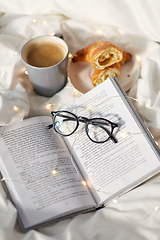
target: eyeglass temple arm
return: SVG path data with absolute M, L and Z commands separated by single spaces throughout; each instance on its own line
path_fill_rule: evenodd
M 53 126 L 53 124 L 49 124 L 51 125 L 46 126 L 46 129 L 51 129 Z
M 118 142 L 118 140 L 113 133 L 112 135 L 111 133 L 110 137 L 113 142 L 116 143 Z

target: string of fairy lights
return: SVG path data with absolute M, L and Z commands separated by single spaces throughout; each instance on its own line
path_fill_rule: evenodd
M 12 57 L 10 59 L 6 64 L 2 72 L 1 73 L 0 78 L 1 80 L 4 76 L 5 72 L 5 68 L 11 64 L 13 56 L 14 57 L 19 57 L 18 50 L 19 46 L 22 41 L 26 36 L 24 36 L 20 41 L 17 46 L 14 52 Z M 29 26 L 33 24 L 42 24 L 43 26 L 47 26 L 48 24 L 53 25 L 53 23 L 49 21 L 45 20 L 40 20 L 37 18 L 33 18 L 29 24 L 27 25 Z M 56 107 L 58 111 L 62 105 L 65 105 L 62 103 L 47 103 L 45 107 L 46 109 L 50 111 L 54 108 Z M 52 176 L 56 176 L 58 173 L 58 168 L 57 166 L 49 172 L 48 175 L 44 176 L 44 181 L 46 178 L 47 177 Z M 143 219 L 139 219 L 141 220 L 148 217 L 156 211 L 160 210 L 160 206 L 156 205 L 157 206 L 154 206 L 150 213 L 148 213 Z M 122 138 L 123 138 L 127 137 L 129 133 L 124 132 L 119 130 L 119 135 L 120 133 Z M 13 105 L 13 111 L 16 112 L 20 111 L 19 106 L 15 105 Z M 4 182 L 11 181 L 4 176 L 0 179 L 0 182 Z M 78 90 L 74 88 L 73 89 L 73 100 L 78 93 Z M 142 65 L 141 59 L 137 54 L 136 58 L 140 65 L 140 70 Z M 102 35 L 104 34 L 103 31 L 98 29 L 97 31 L 96 29 L 96 34 Z M 87 182 L 83 179 L 81 179 L 81 182 L 83 186 L 87 186 Z M 113 199 L 112 202 L 116 204 L 118 204 L 118 200 L 117 199 Z M 33 181 L 38 181 L 38 179 L 33 179 L 35 180 L 28 180 L 27 183 L 31 183 Z M 28 73 L 25 68 L 23 70 L 25 75 L 28 76 Z M 71 58 L 73 54 L 69 53 L 67 58 Z M 55 35 L 55 32 L 51 32 L 50 35 Z M 97 191 L 101 191 L 97 189 L 95 189 L 93 190 Z M 137 99 L 133 99 L 131 100 L 138 101 Z M 88 110 L 92 107 L 88 106 Z M 138 219 L 131 219 L 137 221 Z M 160 145 L 156 142 L 158 146 Z M 12 181 L 14 181 L 13 179 Z M 143 114 L 142 115 L 143 117 Z

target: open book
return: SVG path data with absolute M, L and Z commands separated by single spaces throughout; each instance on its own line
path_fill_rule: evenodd
M 114 131 L 114 135 L 119 142 L 115 143 L 110 139 L 106 143 L 99 144 L 92 142 L 88 137 L 84 129 L 84 123 L 81 123 L 79 127 L 75 133 L 68 137 L 62 137 L 52 129 L 45 128 L 53 122 L 51 116 L 43 116 L 27 119 L 22 122 L 16 124 L 1 128 L 0 149 L 0 168 L 4 185 L 5 185 L 10 198 L 17 209 L 19 220 L 23 230 L 25 231 L 32 228 L 36 228 L 44 224 L 80 213 L 90 211 L 104 206 L 114 199 L 118 197 L 144 181 L 159 172 L 160 168 L 160 163 L 159 150 L 152 137 L 133 108 L 125 93 L 115 77 L 106 81 L 76 100 L 68 109 L 78 116 L 83 116 L 89 118 L 103 117 L 117 123 L 118 127 Z

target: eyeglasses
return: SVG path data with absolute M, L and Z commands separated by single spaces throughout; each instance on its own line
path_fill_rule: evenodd
M 109 140 L 110 138 L 114 143 L 118 142 L 117 138 L 113 135 L 114 128 L 118 127 L 118 124 L 110 121 L 104 118 L 93 118 L 89 119 L 85 117 L 80 116 L 78 117 L 74 114 L 68 111 L 55 111 L 57 112 L 52 111 L 51 113 L 53 116 L 53 124 L 50 125 L 45 128 L 49 129 L 53 127 L 55 131 L 56 132 L 62 136 L 66 137 L 71 135 L 78 129 L 79 125 L 80 122 L 85 124 L 85 130 L 88 137 L 92 142 L 99 143 L 103 143 Z

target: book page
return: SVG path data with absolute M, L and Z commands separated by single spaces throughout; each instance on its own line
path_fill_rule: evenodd
M 111 81 L 109 79 L 77 100 L 75 105 L 75 109 L 69 109 L 77 115 L 89 118 L 105 118 L 117 123 L 119 128 L 115 128 L 114 135 L 117 139 L 119 143 L 114 143 L 111 139 L 104 143 L 100 144 L 92 142 L 87 136 L 85 129 L 85 123 L 81 123 L 77 131 L 66 140 L 69 147 L 75 159 L 77 159 L 77 163 L 86 180 L 87 184 L 91 189 L 93 194 L 96 199 L 97 203 L 101 203 L 108 199 L 108 200 L 131 188 L 153 174 L 159 171 L 159 157 L 146 136 L 144 129 L 141 128 L 134 115 L 132 116 L 130 109 L 127 108 L 124 102 L 124 96 L 119 94 Z M 78 163 L 80 159 L 81 164 Z
M 58 217 L 95 206 L 95 203 L 91 195 L 86 186 L 83 185 L 80 177 L 75 169 L 68 150 L 61 137 L 55 133 L 53 129 L 46 129 L 47 125 L 51 124 L 51 117 L 37 117 L 32 119 L 28 119 L 20 123 L 3 128 L 1 128 L 0 149 L 0 168 L 14 203 L 26 229 L 32 226 Z

